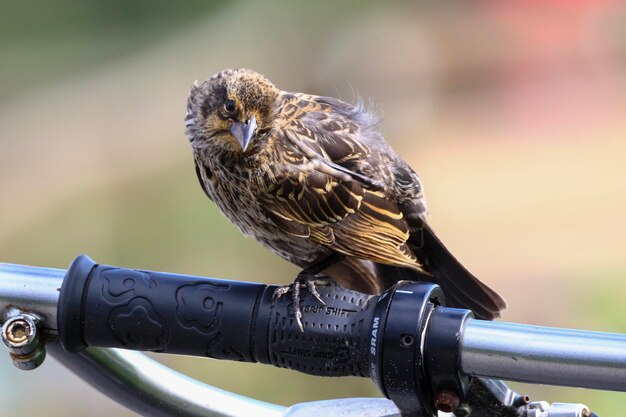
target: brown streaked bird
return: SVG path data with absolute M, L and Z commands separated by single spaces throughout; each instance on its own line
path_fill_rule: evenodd
M 299 301 L 300 286 L 304 284 L 314 296 L 318 296 L 313 281 L 321 272 L 342 286 L 377 295 L 401 279 L 434 281 L 442 287 L 450 306 L 471 309 L 479 319 L 495 319 L 506 306 L 505 301 L 462 266 L 435 235 L 426 220 L 426 206 L 419 176 L 386 143 L 378 128 L 378 119 L 360 104 L 355 106 L 333 98 L 281 91 L 262 75 L 247 69 L 228 69 L 191 88 L 187 105 L 186 134 L 192 146 L 199 181 L 206 194 L 243 233 L 254 238 L 278 255 L 303 269 L 292 285 L 296 320 L 302 329 Z M 283 287 L 276 295 L 285 294 L 290 287 Z

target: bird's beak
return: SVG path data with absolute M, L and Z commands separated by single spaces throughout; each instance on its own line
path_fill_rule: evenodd
M 254 134 L 257 126 L 256 122 L 256 118 L 252 116 L 244 122 L 236 122 L 231 125 L 230 131 L 232 135 L 236 138 L 241 146 L 242 150 L 245 151 L 249 145 L 252 137 Z

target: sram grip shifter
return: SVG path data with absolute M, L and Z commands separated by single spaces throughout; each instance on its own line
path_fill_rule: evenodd
M 436 407 L 443 411 L 453 411 L 436 404 L 436 395 L 444 391 L 463 402 L 469 389 L 469 380 L 458 372 L 458 336 L 471 313 L 467 310 L 444 308 L 443 294 L 436 284 L 402 281 L 381 296 L 371 296 L 330 284 L 317 286 L 323 305 L 306 291 L 301 292 L 304 331 L 300 330 L 293 314 L 292 296 L 288 294 L 273 302 L 276 286 L 253 283 L 130 269 L 98 264 L 83 254 L 70 265 L 61 288 L 58 311 L 58 328 L 63 347 L 70 352 L 78 352 L 89 346 L 109 347 L 209 357 L 219 359 L 264 363 L 321 376 L 360 376 L 372 378 L 384 394 L 394 401 L 404 416 L 428 416 L 436 414 Z

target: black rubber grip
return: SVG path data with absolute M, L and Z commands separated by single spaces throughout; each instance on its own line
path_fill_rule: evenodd
M 121 268 L 98 264 L 82 254 L 73 263 L 68 270 L 61 289 L 58 317 L 61 341 L 66 351 L 77 352 L 89 346 L 110 347 L 181 354 L 250 362 L 262 362 L 317 375 L 336 376 L 349 375 L 368 376 L 369 329 L 373 312 L 372 296 L 329 285 L 317 286 L 325 304 L 321 304 L 306 291 L 301 292 L 304 332 L 300 331 L 293 314 L 292 294 L 286 294 L 273 305 L 272 297 L 277 287 L 262 284 Z

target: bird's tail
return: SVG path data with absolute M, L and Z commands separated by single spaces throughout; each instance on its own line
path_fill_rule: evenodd
M 471 274 L 448 250 L 425 222 L 422 226 L 422 235 L 418 242 L 409 240 L 410 245 L 419 258 L 425 261 L 425 268 L 432 276 L 410 269 L 394 266 L 377 264 L 379 274 L 383 282 L 396 282 L 402 279 L 406 279 L 435 282 L 442 287 L 446 300 L 446 305 L 451 307 L 466 308 L 472 310 L 477 318 L 491 320 L 499 317 L 501 312 L 507 307 L 504 299 L 494 291 Z

